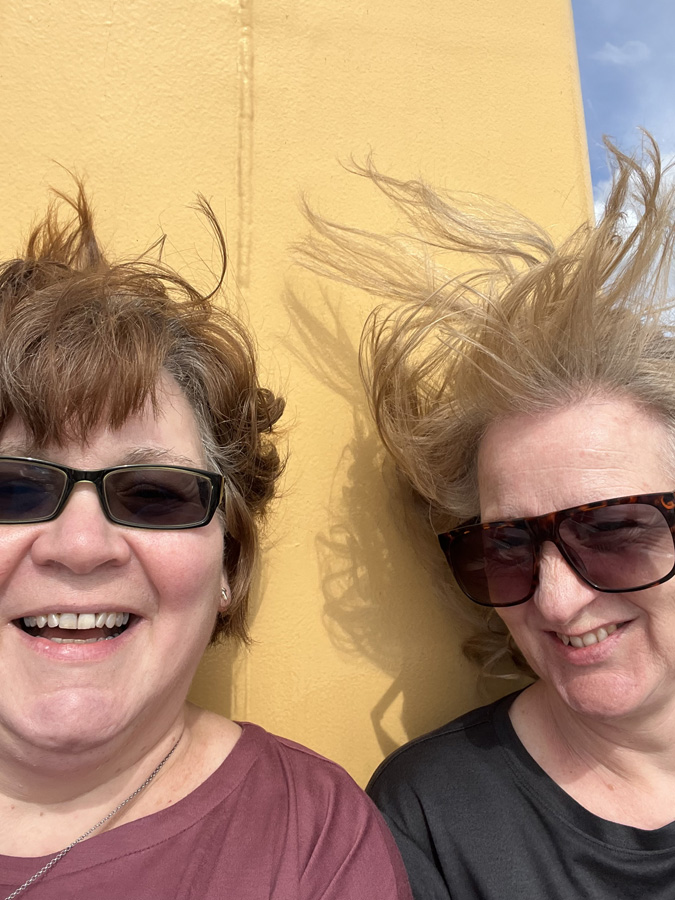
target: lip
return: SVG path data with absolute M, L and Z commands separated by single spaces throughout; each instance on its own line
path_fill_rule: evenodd
M 601 642 L 580 648 L 575 648 L 571 645 L 565 645 L 557 636 L 556 632 L 548 632 L 550 639 L 554 644 L 556 652 L 560 654 L 565 661 L 571 664 L 580 666 L 596 664 L 605 661 L 613 652 L 618 643 L 622 640 L 625 633 L 630 626 L 631 621 L 622 623 L 620 627 Z M 598 629 L 587 629 L 585 632 Z
M 124 649 L 133 638 L 138 627 L 142 627 L 142 620 L 136 618 L 119 636 L 111 640 L 105 640 L 90 644 L 80 643 L 63 644 L 54 642 L 44 638 L 30 636 L 20 628 L 12 624 L 12 628 L 22 645 L 30 651 L 45 659 L 63 662 L 85 663 L 102 661 L 111 658 Z

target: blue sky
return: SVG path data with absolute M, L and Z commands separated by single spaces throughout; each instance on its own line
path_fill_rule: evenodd
M 611 136 L 623 150 L 634 150 L 640 143 L 638 127 L 642 126 L 653 132 L 665 157 L 675 157 L 675 3 L 670 0 L 572 0 L 592 177 L 596 199 L 601 202 L 607 187 L 608 176 L 607 157 L 602 142 L 603 133 Z

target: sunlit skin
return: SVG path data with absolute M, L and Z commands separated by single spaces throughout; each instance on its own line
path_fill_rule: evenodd
M 34 856 L 62 845 L 65 832 L 31 848 L 12 838 L 44 802 L 76 811 L 79 797 L 88 793 L 89 809 L 73 815 L 74 839 L 80 826 L 94 824 L 100 807 L 102 814 L 144 779 L 183 732 L 180 751 L 172 761 L 174 799 L 185 794 L 224 758 L 239 733 L 236 725 L 187 708 L 185 700 L 193 674 L 209 639 L 227 582 L 223 567 L 223 524 L 217 515 L 206 527 L 183 531 L 157 531 L 126 528 L 109 522 L 103 514 L 93 485 L 78 484 L 59 518 L 39 525 L 0 525 L 0 749 L 0 852 Z M 40 448 L 39 457 L 87 470 L 143 460 L 207 467 L 193 412 L 174 381 L 167 376 L 163 381 L 157 415 L 149 404 L 116 431 L 103 427 L 91 434 L 87 444 Z M 116 640 L 84 645 L 55 644 L 26 635 L 13 623 L 18 618 L 50 610 L 58 612 L 128 611 L 135 617 L 129 629 Z M 31 450 L 22 427 L 14 420 L 0 434 L 0 454 L 28 454 Z M 194 778 L 180 771 L 191 759 L 195 735 L 203 742 Z M 155 805 L 163 791 L 153 789 Z
M 671 751 L 675 737 L 675 579 L 638 593 L 602 593 L 582 582 L 551 543 L 543 545 L 539 586 L 533 598 L 521 605 L 497 610 L 540 680 L 511 706 L 511 717 L 518 734 L 537 761 L 582 804 L 603 817 L 647 828 L 657 827 L 675 819 L 675 760 Z M 675 487 L 664 424 L 626 399 L 590 400 L 540 416 L 514 416 L 491 424 L 478 453 L 481 514 L 483 521 L 537 515 L 604 498 L 671 490 Z M 555 634 L 577 635 L 613 624 L 620 627 L 603 642 L 579 649 L 564 645 Z

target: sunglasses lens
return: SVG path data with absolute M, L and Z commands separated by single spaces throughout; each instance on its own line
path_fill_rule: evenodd
M 466 533 L 454 540 L 448 549 L 448 557 L 456 579 L 460 587 L 471 599 L 480 604 L 490 606 L 508 606 L 519 602 L 526 598 L 531 590 L 535 564 L 535 549 L 529 534 L 525 529 L 510 525 L 499 525 L 487 528 L 475 527 L 467 529 Z
M 609 591 L 618 591 L 636 589 L 656 582 L 668 575 L 675 565 L 675 553 L 673 539 L 667 521 L 657 507 L 644 504 L 622 504 L 573 513 L 560 524 L 559 536 L 574 565 L 582 576 L 599 588 Z
M 66 486 L 66 476 L 60 470 L 20 460 L 0 460 L 0 523 L 6 524 L 28 522 L 36 522 L 49 519 L 57 509 Z
M 213 485 L 207 477 L 191 472 L 168 468 L 154 467 L 134 467 L 112 471 L 104 478 L 104 492 L 110 513 L 117 522 L 127 525 L 161 529 L 197 526 L 204 523 L 209 514 L 213 492 Z

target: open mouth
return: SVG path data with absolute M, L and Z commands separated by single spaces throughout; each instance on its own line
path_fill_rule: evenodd
M 602 642 L 627 623 L 623 622 L 622 623 L 612 624 L 578 635 L 569 635 L 562 633 L 556 633 L 559 640 L 567 646 L 571 646 L 578 649 Z
M 32 637 L 38 637 L 59 643 L 93 643 L 104 640 L 111 640 L 120 636 L 137 617 L 127 612 L 112 612 L 102 611 L 94 613 L 46 613 L 35 616 L 27 616 L 14 620 L 13 624 Z

